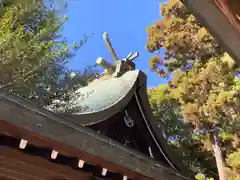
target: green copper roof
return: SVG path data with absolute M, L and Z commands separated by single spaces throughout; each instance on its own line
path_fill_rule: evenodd
M 115 77 L 111 75 L 102 77 L 89 84 L 88 86 L 77 89 L 74 93 L 70 94 L 70 101 L 65 102 L 60 100 L 55 100 L 52 105 L 46 107 L 48 110 L 62 114 L 72 120 L 81 125 L 88 125 L 96 123 L 104 120 L 110 117 L 121 110 L 126 107 L 129 101 L 134 94 L 136 88 L 137 82 L 140 72 L 139 70 L 133 70 L 124 73 L 121 77 Z
M 126 95 L 133 87 L 137 79 L 139 72 L 138 70 L 133 70 L 135 71 L 131 71 L 127 72 L 120 77 L 116 78 L 111 76 L 109 79 L 103 80 L 98 80 L 95 82 L 86 87 L 81 88 L 76 91 L 72 96 L 71 102 L 72 104 L 72 108 L 76 109 L 80 108 L 82 110 L 75 112 L 73 112 L 73 114 L 78 115 L 82 114 L 93 113 L 105 110 L 122 100 Z

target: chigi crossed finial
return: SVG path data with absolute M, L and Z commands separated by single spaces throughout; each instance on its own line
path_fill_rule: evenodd
M 133 63 L 133 60 L 137 58 L 139 55 L 139 53 L 137 52 L 133 54 L 131 51 L 125 58 L 119 60 L 115 51 L 112 46 L 111 41 L 110 43 L 109 37 L 107 32 L 106 32 L 104 33 L 103 34 L 103 39 L 108 49 L 109 50 L 114 62 L 114 64 L 112 64 L 101 57 L 97 58 L 96 63 L 104 68 L 104 72 L 109 74 L 113 74 L 113 76 L 118 77 L 130 70 L 136 69 L 135 68 L 135 63 Z

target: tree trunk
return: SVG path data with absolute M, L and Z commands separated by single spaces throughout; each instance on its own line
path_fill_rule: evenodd
M 212 141 L 212 145 L 213 151 L 215 158 L 218 171 L 219 176 L 219 180 L 227 180 L 227 177 L 225 171 L 225 167 L 223 159 L 221 150 L 219 146 L 219 144 L 218 133 L 214 133 L 213 136 Z

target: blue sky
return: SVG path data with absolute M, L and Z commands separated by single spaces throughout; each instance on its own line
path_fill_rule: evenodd
M 125 57 L 130 51 L 135 52 L 140 52 L 140 57 L 135 60 L 137 67 L 148 75 L 148 87 L 156 86 L 161 83 L 166 83 L 167 81 L 157 76 L 149 70 L 148 61 L 151 55 L 146 50 L 144 47 L 147 37 L 146 31 L 145 30 L 148 25 L 150 25 L 160 18 L 159 6 L 162 1 L 160 0 L 143 0 L 139 1 L 135 0 L 81 0 L 68 0 L 68 9 L 67 16 L 69 19 L 65 25 L 63 31 L 63 35 L 67 38 L 70 43 L 77 42 L 83 38 L 84 34 L 90 35 L 94 33 L 92 37 L 77 53 L 77 55 L 70 61 L 69 65 L 70 67 L 82 69 L 85 65 L 94 64 L 96 60 L 96 58 L 100 56 L 107 60 L 111 61 L 111 58 L 105 45 L 101 37 L 103 32 L 108 32 L 113 46 L 116 50 L 118 57 L 121 58 Z

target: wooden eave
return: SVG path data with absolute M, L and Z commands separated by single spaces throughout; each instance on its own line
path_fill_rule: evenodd
M 18 142 L 18 147 L 15 148 L 19 151 L 19 146 L 22 141 L 27 143 L 26 147 L 30 146 L 40 150 L 39 151 L 45 150 L 57 152 L 58 156 L 63 156 L 69 159 L 74 159 L 75 165 L 80 160 L 89 165 L 100 169 L 105 168 L 109 173 L 118 174 L 123 177 L 125 176 L 129 179 L 145 180 L 154 179 L 159 179 L 160 176 L 162 180 L 166 179 L 186 179 L 171 169 L 167 168 L 145 156 L 140 153 L 127 149 L 122 145 L 84 127 L 78 125 L 69 119 L 37 107 L 31 103 L 22 100 L 13 96 L 5 94 L 0 94 L 0 132 L 1 138 L 11 138 Z M 0 151 L 1 158 L 4 157 L 4 151 Z M 2 172 L 0 170 L 0 178 Z M 25 152 L 24 149 L 21 151 Z M 49 158 L 51 154 L 49 153 Z

